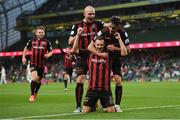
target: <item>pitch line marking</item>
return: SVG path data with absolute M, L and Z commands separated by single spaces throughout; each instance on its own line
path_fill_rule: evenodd
M 29 116 L 23 117 L 9 118 L 5 120 L 19 119 L 27 119 L 40 118 L 44 118 L 53 117 L 62 116 L 75 115 L 79 115 L 84 113 L 65 113 L 61 114 L 48 115 L 34 116 Z M 142 107 L 128 108 L 122 110 L 125 111 L 139 110 L 152 109 L 165 108 L 180 107 L 180 105 L 167 105 L 165 106 L 161 106 L 147 107 Z

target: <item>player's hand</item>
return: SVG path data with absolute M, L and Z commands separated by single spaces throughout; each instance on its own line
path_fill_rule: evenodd
M 46 54 L 43 56 L 47 59 L 50 57 L 48 56 L 50 55 Z
M 58 45 L 59 43 L 59 42 L 56 38 L 55 44 Z
M 114 34 L 114 37 L 118 40 L 122 39 L 121 38 L 120 34 L 117 32 Z
M 107 49 L 110 51 L 114 51 L 115 50 L 115 46 L 112 44 L 111 44 L 107 46 Z
M 81 27 L 79 27 L 77 31 L 77 35 L 79 35 L 79 37 L 82 33 L 84 29 Z
M 25 65 L 27 61 L 25 57 L 23 57 L 22 60 L 22 64 Z
M 102 52 L 104 53 L 97 53 L 97 55 L 103 58 L 107 58 L 108 57 L 108 53 L 106 52 Z

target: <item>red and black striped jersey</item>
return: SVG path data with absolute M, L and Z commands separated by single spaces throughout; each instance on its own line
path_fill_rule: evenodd
M 52 51 L 52 47 L 50 41 L 46 39 L 40 39 L 34 38 L 36 39 L 29 40 L 26 46 L 27 49 L 31 50 L 32 54 L 31 53 L 31 58 L 30 65 L 32 65 L 40 68 L 44 68 L 45 64 L 45 59 L 44 55 L 51 51 Z
M 81 27 L 84 29 L 82 34 L 81 35 L 79 39 L 79 50 L 82 51 L 87 52 L 87 50 L 88 46 L 92 39 L 93 41 L 94 37 L 98 31 L 102 29 L 103 27 L 103 22 L 97 21 L 95 21 L 91 23 L 87 23 L 82 20 L 82 21 L 72 26 L 71 33 L 70 31 L 70 36 L 76 36 L 78 28 Z
M 74 56 L 72 55 L 74 54 L 64 53 L 64 68 L 67 69 L 72 69 L 73 65 L 72 67 L 72 64 L 75 60 Z
M 114 35 L 111 34 L 108 28 L 105 28 L 103 29 L 96 34 L 99 36 L 103 35 L 104 36 L 106 45 L 112 44 L 117 47 L 120 47 L 119 42 L 114 36 Z M 124 29 L 120 29 L 117 31 L 120 35 L 122 40 L 126 47 L 127 46 L 130 44 L 129 38 L 127 33 Z
M 104 58 L 100 58 L 100 57 L 94 54 L 90 54 L 89 61 L 89 66 L 90 80 L 88 81 L 88 85 L 89 89 L 96 90 L 110 91 L 111 89 L 110 80 L 111 82 L 110 77 L 112 63 L 111 58 L 110 56 L 105 59 Z
M 60 44 L 57 44 L 57 46 L 61 51 L 62 56 L 63 54 L 64 62 L 64 68 L 67 69 L 72 69 L 72 63 L 75 62 L 75 57 L 74 56 L 70 51 L 70 47 L 69 49 L 68 47 L 69 51 L 67 52 L 62 49 Z

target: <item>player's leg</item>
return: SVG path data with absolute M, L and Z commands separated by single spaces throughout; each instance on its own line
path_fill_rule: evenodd
M 98 98 L 98 93 L 94 92 L 96 91 L 88 90 L 86 94 L 86 95 L 83 106 L 82 112 L 84 113 L 93 112 L 92 109 L 93 107 L 94 109 L 96 102 L 97 104 Z
M 87 72 L 87 65 L 86 60 L 85 60 L 81 58 L 79 58 L 78 60 L 77 58 L 76 65 L 76 71 L 77 75 L 76 82 L 77 83 L 76 86 L 75 90 L 76 102 L 76 110 L 73 111 L 75 112 L 81 112 L 81 104 L 84 88 L 83 89 L 85 78 L 85 76 Z
M 76 99 L 76 110 L 73 112 L 81 112 L 81 103 L 83 94 L 83 90 L 85 75 L 83 74 L 80 75 L 79 74 L 76 80 L 77 84 L 76 85 L 75 91 Z
M 115 104 L 116 112 L 122 112 L 122 108 L 121 110 L 120 105 L 122 97 L 122 91 L 123 93 L 122 88 L 122 80 L 120 76 L 121 75 L 114 75 L 115 83 L 116 84 L 115 91 Z
M 65 73 L 64 76 L 64 83 L 65 91 L 67 91 L 67 84 L 70 77 L 69 74 Z
M 43 75 L 43 71 L 36 69 L 38 68 L 33 67 L 32 71 L 31 72 L 32 79 L 31 84 L 31 95 L 29 99 L 30 102 L 34 102 L 36 98 L 36 97 L 41 85 L 41 80 Z
M 103 91 L 105 92 L 100 92 L 102 93 L 98 96 L 100 96 L 100 100 L 103 107 L 103 110 L 106 112 L 115 112 L 114 104 L 112 94 L 110 91 Z
M 122 82 L 121 73 L 121 69 L 120 56 L 117 60 L 117 57 L 112 64 L 112 70 L 114 75 L 113 75 L 115 82 L 115 103 L 116 111 L 118 112 L 122 112 L 121 108 L 120 110 L 120 105 L 122 97 Z

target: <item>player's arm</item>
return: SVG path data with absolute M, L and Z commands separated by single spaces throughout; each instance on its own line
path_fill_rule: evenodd
M 25 66 L 27 59 L 26 61 L 26 56 L 28 49 L 27 51 L 27 47 L 25 47 L 23 51 L 22 58 L 22 62 Z
M 44 56 L 46 59 L 52 56 L 53 54 L 52 46 L 51 45 L 50 41 L 48 41 L 47 46 L 47 52 Z
M 124 56 L 128 54 L 126 47 L 121 38 L 120 34 L 117 32 L 114 34 L 115 38 L 119 41 L 120 48 L 120 52 L 122 56 Z
M 69 45 L 73 45 L 74 42 L 76 38 L 76 36 L 70 36 L 68 42 Z
M 22 63 L 25 65 L 27 61 L 26 58 L 26 54 L 27 56 L 28 48 L 29 50 L 32 46 L 31 47 L 32 43 L 31 45 L 32 40 L 29 40 L 26 45 L 23 51 L 22 58 Z
M 83 31 L 83 28 L 81 27 L 79 27 L 77 31 L 77 35 L 75 37 L 74 44 L 73 42 L 72 52 L 75 53 L 78 51 L 79 45 L 79 38 Z
M 56 40 L 55 43 L 56 45 L 60 50 L 62 54 L 65 54 L 64 50 L 62 49 L 61 45 L 60 45 L 58 40 Z
M 73 25 L 71 29 L 70 36 L 68 42 L 69 45 L 73 46 L 73 44 L 77 36 L 77 29 L 78 29 L 77 25 Z

